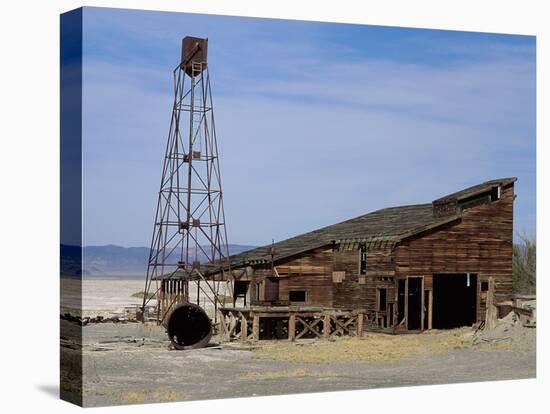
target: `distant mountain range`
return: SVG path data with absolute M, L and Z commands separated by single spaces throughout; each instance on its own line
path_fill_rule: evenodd
M 115 245 L 93 246 L 86 246 L 81 250 L 79 246 L 65 245 L 61 245 L 61 273 L 68 275 L 77 276 L 81 273 L 85 276 L 145 276 L 149 254 L 149 248 L 145 247 L 124 247 Z M 228 247 L 230 255 L 236 254 L 253 248 L 256 246 L 229 244 Z M 84 253 L 84 269 L 80 270 L 81 254 Z M 206 261 L 206 257 L 199 257 L 199 261 Z

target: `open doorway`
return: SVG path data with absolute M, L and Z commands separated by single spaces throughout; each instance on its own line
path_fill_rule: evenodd
M 458 273 L 454 274 L 433 274 L 433 309 L 432 320 L 433 328 L 438 329 L 447 329 L 465 326 L 470 326 L 476 322 L 477 280 L 477 275 L 470 273 Z
M 397 322 L 396 327 L 397 329 L 418 330 L 423 330 L 422 317 L 423 313 L 422 309 L 423 303 L 423 277 L 419 276 L 410 276 L 406 278 L 398 280 L 397 305 Z
M 243 306 L 247 307 L 247 299 L 250 283 L 249 281 L 244 281 L 236 280 L 234 286 L 234 296 L 233 300 L 234 304 L 235 307 L 240 298 L 243 302 Z

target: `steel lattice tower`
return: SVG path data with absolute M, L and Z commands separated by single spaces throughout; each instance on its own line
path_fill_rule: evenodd
M 216 273 L 218 282 L 224 279 L 223 269 L 227 269 L 228 248 L 218 150 L 215 128 L 211 86 L 207 62 L 207 39 L 185 37 L 182 43 L 182 62 L 174 69 L 174 101 L 163 166 L 149 257 L 143 305 L 143 312 L 152 294 L 159 302 L 159 323 L 176 303 L 189 302 L 189 281 L 197 284 L 197 303 L 199 291 L 203 293 L 217 310 L 219 283 L 208 275 L 208 269 L 216 268 L 223 270 Z

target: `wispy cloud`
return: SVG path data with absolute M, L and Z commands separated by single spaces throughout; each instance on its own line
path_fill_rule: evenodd
M 357 43 L 341 41 L 343 49 L 331 54 L 324 41 L 329 26 L 300 22 L 281 22 L 279 28 L 298 25 L 299 40 L 288 40 L 272 20 L 266 33 L 261 31 L 263 22 L 223 18 L 224 25 L 211 25 L 211 64 L 230 242 L 257 244 L 277 240 L 387 206 L 423 202 L 486 179 L 514 175 L 519 177 L 516 207 L 516 228 L 534 235 L 535 181 L 535 86 L 533 45 L 511 40 L 509 49 L 501 37 L 483 35 L 478 47 L 460 38 L 422 30 L 420 38 L 402 40 L 417 45 L 417 58 L 396 59 L 393 53 L 368 54 Z M 171 71 L 176 61 L 173 51 L 161 58 L 143 56 L 143 46 L 148 50 L 168 39 L 173 48 L 179 48 L 183 15 L 161 14 L 150 20 L 141 31 L 135 20 L 122 20 L 116 29 L 125 35 L 103 50 L 106 22 L 91 21 L 89 39 L 94 45 L 85 58 L 84 87 L 86 170 L 86 240 L 88 244 L 112 243 L 143 246 L 148 241 L 171 107 Z M 343 35 L 352 28 L 336 24 Z M 148 37 L 155 28 L 162 28 L 154 37 Z M 436 58 L 443 53 L 449 56 L 448 60 Z M 201 22 L 213 20 L 201 16 Z M 238 26 L 237 33 L 228 30 Z

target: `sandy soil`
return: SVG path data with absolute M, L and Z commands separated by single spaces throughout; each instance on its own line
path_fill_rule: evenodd
M 285 394 L 465 382 L 531 378 L 535 377 L 536 355 L 533 341 L 518 347 L 513 344 L 474 347 L 467 344 L 472 332 L 458 329 L 459 343 L 455 331 L 424 333 L 420 348 L 415 345 L 401 348 L 405 341 L 417 342 L 413 335 L 389 336 L 382 334 L 368 334 L 365 339 L 343 339 L 329 343 L 321 341 L 299 341 L 295 343 L 284 341 L 262 341 L 256 344 L 242 346 L 238 343 L 218 344 L 215 337 L 208 348 L 189 351 L 171 351 L 163 329 L 153 325 L 104 323 L 85 326 L 83 330 L 83 362 L 84 382 L 82 386 L 85 406 L 97 406 L 138 403 Z M 307 355 L 316 354 L 318 346 L 331 348 L 333 358 L 311 359 Z M 74 381 L 73 371 L 69 365 L 62 368 L 62 377 L 67 381 Z M 80 351 L 63 346 L 62 352 L 77 359 Z M 384 357 L 379 357 L 380 348 L 371 346 L 376 343 L 384 343 Z M 349 357 L 350 348 L 361 357 Z M 436 353 L 426 348 L 431 343 Z M 292 350 L 303 357 L 294 358 Z M 70 326 L 63 330 L 78 328 Z M 74 325 L 63 320 L 66 325 Z

